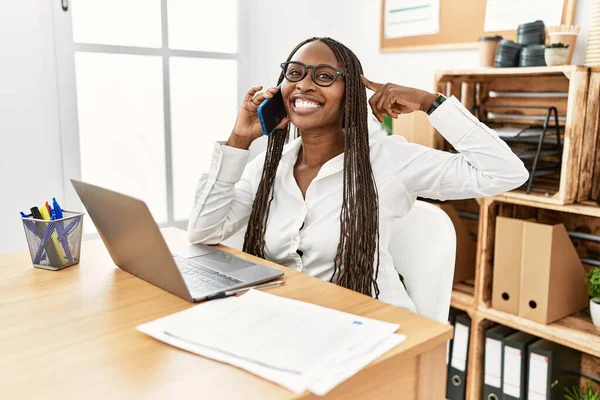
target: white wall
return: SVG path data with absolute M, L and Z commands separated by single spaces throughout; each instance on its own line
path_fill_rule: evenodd
M 63 189 L 57 96 L 55 59 L 50 2 L 45 0 L 0 1 L 0 46 L 2 57 L 0 61 L 0 254 L 27 249 L 22 224 L 19 217 L 19 211 L 28 211 L 29 207 L 40 204 L 51 196 L 61 198 Z
M 314 36 L 328 36 L 343 43 L 355 52 L 361 61 L 367 77 L 372 80 L 384 82 L 390 81 L 399 84 L 433 91 L 434 70 L 473 68 L 478 66 L 478 54 L 476 50 L 457 50 L 379 53 L 380 10 L 381 0 L 305 0 L 300 3 L 275 0 L 253 0 L 246 3 L 246 21 L 248 25 L 245 43 L 248 60 L 246 72 L 241 79 L 241 85 L 248 88 L 257 84 L 274 85 L 279 73 L 279 66 L 296 44 L 307 38 Z M 587 38 L 587 22 L 591 0 L 578 0 L 575 22 L 584 28 L 579 37 L 573 62 L 583 64 L 585 46 Z M 290 4 L 286 8 L 283 4 Z

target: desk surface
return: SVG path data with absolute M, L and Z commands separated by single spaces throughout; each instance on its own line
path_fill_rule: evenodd
M 101 240 L 83 242 L 81 264 L 56 272 L 32 268 L 29 253 L 0 255 L 0 392 L 4 398 L 183 398 L 197 393 L 202 398 L 243 398 L 280 399 L 311 398 L 311 394 L 296 395 L 276 385 L 237 368 L 188 353 L 157 341 L 137 331 L 135 326 L 187 308 L 193 305 L 121 270 L 114 266 Z M 419 355 L 441 348 L 452 335 L 450 327 L 375 300 L 363 295 L 231 249 L 223 248 L 235 254 L 285 271 L 285 285 L 267 290 L 273 294 L 304 301 L 368 317 L 401 324 L 399 332 L 407 335 L 408 339 L 332 392 L 332 396 L 350 386 L 365 385 L 367 381 L 376 388 L 378 379 L 386 379 L 375 367 L 393 369 L 417 359 Z M 162 231 L 170 247 L 176 248 L 187 244 L 185 232 L 171 227 Z M 436 356 L 436 363 L 445 361 Z

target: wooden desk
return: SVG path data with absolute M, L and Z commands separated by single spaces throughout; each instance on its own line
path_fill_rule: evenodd
M 4 399 L 56 398 L 61 399 L 220 399 L 303 399 L 316 398 L 310 393 L 296 395 L 279 386 L 239 369 L 186 352 L 162 343 L 136 331 L 138 325 L 193 306 L 187 302 L 115 267 L 101 240 L 84 242 L 79 265 L 55 272 L 32 268 L 28 252 L 0 256 L 0 397 Z M 337 286 L 247 255 L 242 256 L 284 270 L 286 285 L 268 290 L 271 293 L 373 318 L 401 324 L 399 332 L 407 335 L 407 340 L 331 392 L 328 398 L 345 399 L 442 399 L 445 393 L 445 360 L 446 342 L 452 335 L 450 327 Z M 187 244 L 185 232 L 169 227 L 162 231 L 172 249 Z M 239 256 L 240 251 L 228 249 Z

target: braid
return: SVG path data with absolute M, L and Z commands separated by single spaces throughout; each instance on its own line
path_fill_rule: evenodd
M 361 82 L 362 67 L 356 55 L 344 45 L 330 38 L 311 38 L 299 44 L 288 57 L 288 62 L 301 46 L 318 39 L 331 49 L 344 70 L 345 89 L 344 128 L 344 146 L 343 199 L 340 217 L 340 238 L 334 262 L 334 271 L 331 280 L 342 286 L 361 293 L 378 297 L 379 289 L 376 280 L 379 270 L 378 194 L 370 161 L 370 153 L 367 120 L 367 106 L 366 91 Z M 244 251 L 264 258 L 264 237 L 270 205 L 273 198 L 273 189 L 276 172 L 288 134 L 289 128 L 270 134 L 261 181 L 253 205 L 244 242 Z M 281 73 L 278 84 L 285 78 Z
M 243 251 L 265 259 L 264 252 L 264 238 L 270 207 L 274 194 L 273 190 L 276 173 L 283 152 L 283 148 L 287 140 L 289 133 L 289 125 L 283 129 L 279 129 L 269 135 L 262 175 L 254 201 L 248 223 L 243 246 Z M 290 61 L 293 56 L 300 47 L 314 39 L 309 39 L 297 45 L 286 61 Z M 278 87 L 284 79 L 283 70 L 278 80 Z

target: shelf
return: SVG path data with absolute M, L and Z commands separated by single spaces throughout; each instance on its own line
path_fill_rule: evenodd
M 435 75 L 452 76 L 479 75 L 530 75 L 553 74 L 561 73 L 565 74 L 569 74 L 576 71 L 585 71 L 589 69 L 588 67 L 573 65 L 561 65 L 563 66 L 541 67 L 523 67 L 501 68 L 496 68 L 492 67 L 486 68 L 481 68 L 470 70 L 440 71 Z
M 544 115 L 539 115 L 542 107 L 547 110 L 555 108 L 561 120 L 561 142 L 562 152 L 559 157 L 553 156 L 552 161 L 560 162 L 560 167 L 555 174 L 556 178 L 551 183 L 537 174 L 530 184 L 530 194 L 520 191 L 512 192 L 511 196 L 552 204 L 561 205 L 584 201 L 595 200 L 600 192 L 600 186 L 594 178 L 600 169 L 597 155 L 600 151 L 597 128 L 598 90 L 600 86 L 600 71 L 583 66 L 568 65 L 566 66 L 514 68 L 482 68 L 466 70 L 437 71 L 434 84 L 435 90 L 448 96 L 455 96 L 469 110 L 490 125 L 500 121 L 486 121 L 485 116 L 478 112 L 484 109 L 500 109 L 510 115 L 498 114 L 511 119 L 505 121 L 509 126 L 520 125 L 540 125 L 540 118 L 545 119 Z M 438 131 L 432 128 L 428 142 L 436 149 L 447 151 L 451 146 Z M 555 136 L 548 132 L 549 136 L 545 142 L 550 141 Z M 551 161 L 542 157 L 537 161 Z M 507 93 L 511 95 L 505 96 L 497 94 Z M 527 142 L 532 139 L 522 138 Z
M 600 217 L 600 206 L 590 201 L 591 202 L 580 203 L 568 205 L 560 205 L 558 201 L 554 201 L 551 197 L 542 196 L 542 195 L 537 196 L 533 194 L 528 195 L 523 191 L 512 191 L 499 196 L 495 196 L 490 199 L 502 202 L 527 206 L 532 207 L 552 210 L 556 211 L 596 217 Z M 531 200 L 533 196 L 536 200 Z
M 466 284 L 459 283 L 454 285 L 453 287 L 451 299 L 451 307 L 467 312 L 472 312 L 476 308 L 474 294 L 474 287 Z
M 596 328 L 592 323 L 590 318 L 582 315 L 574 314 L 549 325 L 545 325 L 514 315 L 483 306 L 480 306 L 477 310 L 478 316 L 497 323 L 549 340 L 600 358 L 600 328 Z

